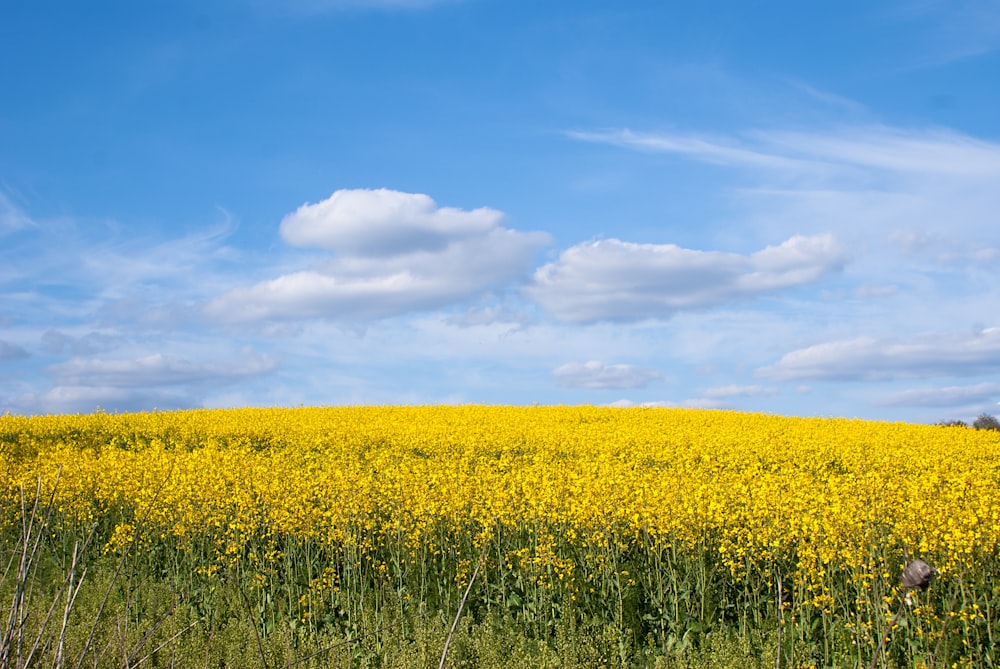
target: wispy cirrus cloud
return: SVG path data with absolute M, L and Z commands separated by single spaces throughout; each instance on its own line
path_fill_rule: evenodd
M 995 213 L 1000 207 L 1000 191 L 994 186 L 1000 178 L 1000 144 L 940 128 L 916 130 L 877 125 L 862 125 L 810 131 L 770 129 L 720 136 L 703 136 L 693 133 L 639 133 L 628 130 L 569 133 L 573 138 L 641 151 L 674 155 L 735 170 L 743 181 L 733 185 L 729 194 L 743 211 L 744 228 L 769 235 L 820 234 L 836 230 L 842 238 L 872 248 L 886 247 L 887 240 L 926 239 L 948 254 L 938 253 L 941 258 L 976 255 L 996 229 Z
M 948 129 L 908 130 L 878 125 L 843 127 L 834 131 L 757 130 L 738 135 L 704 135 L 676 132 L 638 132 L 627 129 L 596 131 L 569 131 L 568 137 L 582 141 L 607 144 L 643 151 L 683 155 L 704 162 L 736 167 L 765 168 L 776 171 L 793 171 L 806 175 L 837 176 L 852 166 L 910 174 L 972 176 L 990 178 L 1000 175 L 1000 144 L 978 139 Z
M 913 174 L 984 178 L 994 178 L 1000 175 L 1000 144 L 974 138 L 952 130 L 934 128 L 920 131 L 905 130 L 886 126 L 862 126 L 834 132 L 760 131 L 750 135 L 766 150 L 781 155 L 802 157 L 830 165 L 855 166 L 904 174 Z
M 608 144 L 643 151 L 679 154 L 714 164 L 783 170 L 802 170 L 812 166 L 809 162 L 767 150 L 766 147 L 755 147 L 734 137 L 720 136 L 704 136 L 695 134 L 673 133 L 635 132 L 629 129 L 620 129 L 605 131 L 571 131 L 566 134 L 571 138 L 582 141 Z
M 29 216 L 6 195 L 0 191 L 0 235 L 24 228 L 35 225 Z
M 950 3 L 938 0 L 904 0 L 887 9 L 882 15 L 909 32 L 914 26 L 921 26 L 915 34 L 918 38 L 911 46 L 905 69 L 917 69 L 942 66 L 986 55 L 1000 49 L 1000 7 L 990 0 L 958 0 Z

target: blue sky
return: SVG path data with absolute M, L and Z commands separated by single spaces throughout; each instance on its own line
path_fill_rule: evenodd
M 210 407 L 425 403 L 573 404 L 683 406 L 928 422 L 1000 412 L 1000 6 L 992 0 L 807 3 L 434 0 L 228 0 L 75 3 L 40 0 L 0 6 L 0 411 L 24 414 Z

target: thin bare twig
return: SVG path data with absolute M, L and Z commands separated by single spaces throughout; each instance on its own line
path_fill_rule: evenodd
M 200 621 L 195 621 L 170 637 L 143 657 L 130 666 L 136 667 L 150 658 L 159 651 L 192 628 Z
M 247 608 L 250 619 L 250 623 L 253 628 L 258 649 L 264 669 L 268 669 L 267 659 L 262 644 L 262 639 L 255 620 L 251 604 L 241 584 L 235 578 L 237 588 Z
M 82 547 L 79 541 L 75 541 L 69 573 L 57 591 L 46 615 L 39 626 L 38 632 L 30 651 L 24 661 L 24 666 L 31 666 L 32 659 L 37 652 L 48 647 L 49 639 L 43 647 L 41 642 L 50 620 L 64 592 L 66 593 L 66 600 L 57 645 L 56 658 L 53 665 L 60 669 L 64 666 L 63 657 L 65 636 L 68 626 L 69 616 L 87 573 L 88 569 L 84 568 L 78 579 L 76 575 L 79 559 L 88 548 L 97 528 L 95 524 L 84 541 Z
M 133 662 L 136 656 L 143 647 L 159 629 L 174 613 L 178 603 L 175 601 L 164 615 L 160 617 L 157 621 L 139 640 L 132 649 L 125 659 L 122 665 L 124 669 L 133 666 Z
M 889 622 L 888 629 L 882 636 L 873 656 L 869 669 L 875 669 L 884 647 L 890 636 L 894 627 L 898 622 L 904 610 L 905 604 L 905 599 L 900 602 L 900 608 L 894 616 Z
M 467 599 L 478 574 L 484 562 L 489 544 L 489 541 L 484 541 L 483 547 L 480 554 L 478 562 L 461 600 L 450 630 L 445 642 L 441 658 L 439 665 L 439 669 L 443 669 L 450 644 L 458 624 L 462 612 Z
M 18 541 L 20 548 L 15 550 L 3 574 L 4 581 L 16 562 L 14 590 L 7 621 L 0 643 L 0 667 L 20 667 L 26 664 L 22 657 L 25 650 L 25 633 L 28 620 L 28 610 L 38 570 L 38 556 L 43 538 L 55 507 L 54 501 L 62 470 L 61 465 L 57 470 L 51 493 L 42 511 L 42 476 L 38 475 L 34 499 L 29 513 L 23 483 L 20 487 L 21 523 L 22 531 Z M 37 643 L 29 650 L 29 659 L 35 650 Z M 53 610 L 51 607 L 45 621 L 49 619 Z

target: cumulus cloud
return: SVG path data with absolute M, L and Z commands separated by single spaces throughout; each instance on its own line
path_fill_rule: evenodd
M 928 376 L 966 376 L 993 372 L 1000 369 L 1000 327 L 992 327 L 973 333 L 924 335 L 907 340 L 864 337 L 820 343 L 789 352 L 773 365 L 758 370 L 758 375 L 779 380 L 804 379 L 829 380 L 865 380 Z
M 437 206 L 428 195 L 382 190 L 341 190 L 321 203 L 304 205 L 281 221 L 281 236 L 292 245 L 323 249 L 331 254 L 326 262 L 247 287 L 235 289 L 207 303 L 206 310 L 210 316 L 230 322 L 316 318 L 343 320 L 369 320 L 453 304 L 519 280 L 529 272 L 536 253 L 551 240 L 547 233 L 524 233 L 501 226 L 502 213 L 486 208 L 467 210 Z
M 607 365 L 599 361 L 590 361 L 583 363 L 575 362 L 561 365 L 552 372 L 555 377 L 562 385 L 576 388 L 593 389 L 610 389 L 643 388 L 655 381 L 662 379 L 662 374 L 657 370 L 633 365 L 621 364 Z
M 994 402 L 1000 395 L 1000 384 L 988 382 L 967 386 L 929 387 L 909 389 L 886 396 L 878 403 L 883 406 L 938 407 L 954 407 L 979 404 L 987 402 Z
M 669 317 L 679 310 L 712 306 L 806 284 L 841 269 L 847 261 L 847 253 L 831 234 L 813 236 L 794 236 L 777 246 L 771 246 L 749 255 L 688 249 L 668 244 L 640 244 L 611 239 L 579 244 L 564 251 L 557 260 L 538 269 L 527 293 L 560 319 L 568 322 L 625 321 Z
M 298 246 L 326 248 L 338 254 L 365 257 L 384 257 L 423 251 L 439 251 L 451 243 L 485 235 L 498 226 L 503 217 L 501 212 L 485 207 L 469 211 L 448 207 L 438 207 L 430 196 L 383 189 L 367 190 L 339 190 L 325 200 L 315 204 L 305 204 L 282 220 L 279 231 L 287 243 Z

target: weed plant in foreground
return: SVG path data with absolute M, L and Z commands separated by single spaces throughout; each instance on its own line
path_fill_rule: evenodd
M 720 411 L 573 407 L 435 406 L 214 410 L 112 415 L 0 417 L 0 545 L 5 569 L 0 594 L 10 607 L 0 667 L 23 666 L 27 647 L 38 666 L 376 666 L 437 667 L 446 646 L 448 666 L 831 667 L 996 667 L 1000 515 L 1000 432 L 837 419 L 801 419 Z M 900 579 L 909 555 L 937 569 L 929 589 L 904 592 Z

